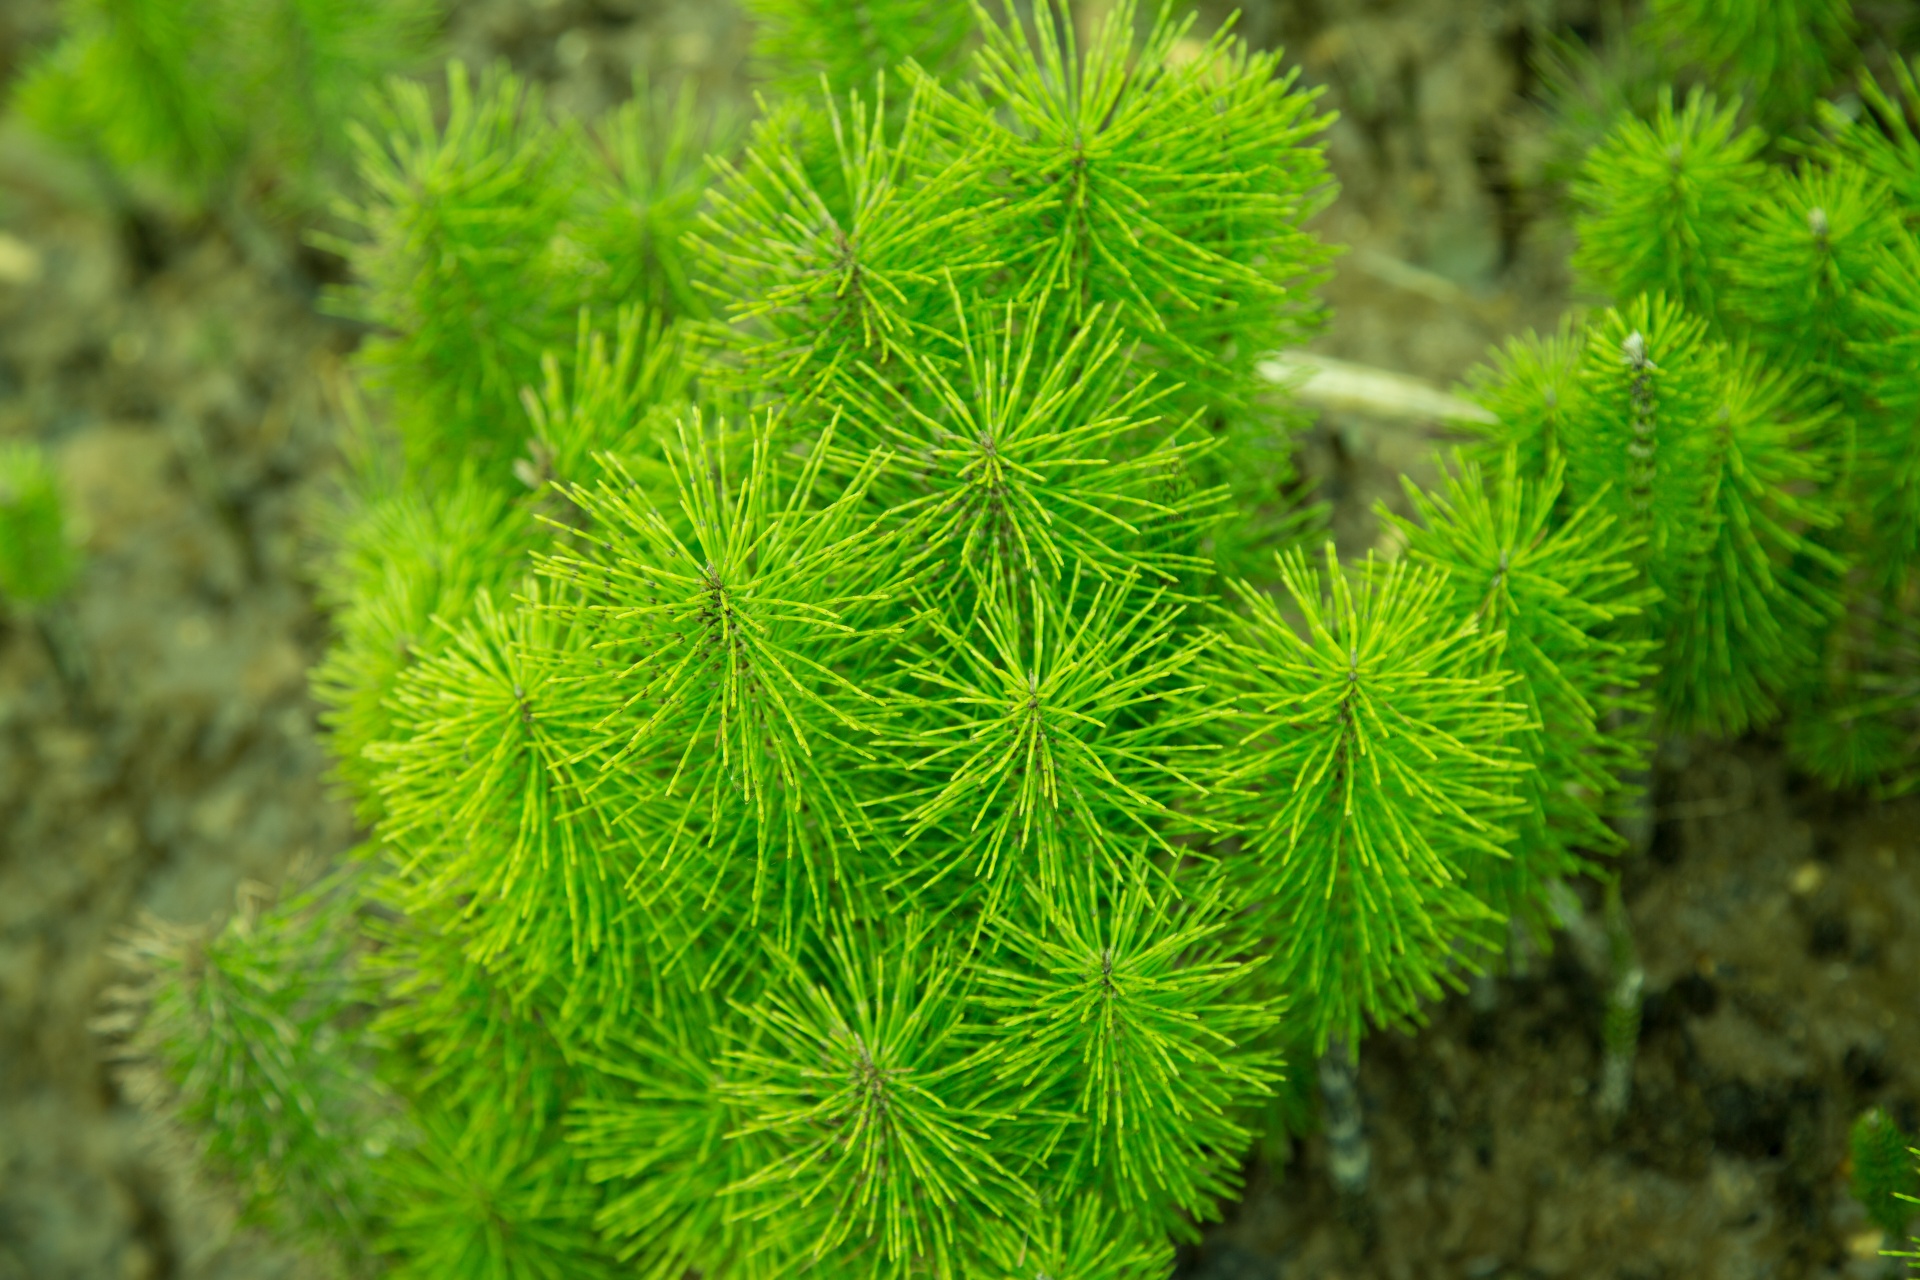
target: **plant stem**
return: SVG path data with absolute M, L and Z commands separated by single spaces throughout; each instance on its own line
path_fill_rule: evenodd
M 1355 1200 L 1365 1197 L 1370 1180 L 1371 1153 L 1358 1091 L 1356 1058 L 1344 1039 L 1336 1037 L 1318 1061 L 1318 1078 L 1321 1090 L 1323 1122 L 1326 1133 L 1330 1176 L 1342 1199 Z
M 1631 1098 L 1633 1068 L 1641 1023 L 1645 976 L 1638 957 L 1618 877 L 1609 878 L 1605 886 L 1604 921 L 1607 950 L 1607 998 L 1603 1026 L 1603 1060 L 1596 1107 L 1610 1128 L 1624 1116 Z M 1632 780 L 1634 799 L 1617 820 L 1617 827 L 1627 844 L 1621 859 L 1644 856 L 1650 847 L 1653 828 L 1650 771 L 1643 771 Z
M 1604 1051 L 1597 1105 L 1601 1115 L 1610 1126 L 1622 1119 L 1630 1100 L 1634 1062 L 1640 1028 L 1645 976 L 1637 954 L 1617 878 L 1607 883 L 1604 915 L 1609 959 L 1609 982 L 1603 1034 Z
M 1468 980 L 1468 1003 L 1474 1013 L 1484 1015 L 1491 1014 L 1497 1010 L 1500 995 L 1497 975 L 1490 968 L 1474 974 Z

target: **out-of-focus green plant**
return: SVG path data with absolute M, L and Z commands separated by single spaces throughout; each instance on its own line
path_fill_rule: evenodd
M 0 442 L 0 601 L 31 607 L 53 600 L 68 588 L 77 570 L 79 561 L 57 476 L 40 448 L 30 443 Z
M 1850 0 L 1653 0 L 1647 35 L 1673 45 L 1682 63 L 1705 68 L 1722 91 L 1744 95 L 1754 102 L 1763 121 L 1774 127 L 1807 118 L 1817 96 L 1831 86 L 1853 56 L 1854 19 Z
M 346 129 L 372 87 L 424 55 L 440 15 L 437 0 L 65 0 L 65 34 L 27 70 L 15 90 L 15 102 L 28 120 L 53 137 L 131 176 L 158 180 L 174 194 L 202 204 L 218 199 L 244 184 L 296 209 L 315 210 L 347 157 Z
M 1909 1244 L 1908 1227 L 1920 1205 L 1920 1152 L 1883 1107 L 1873 1107 L 1857 1118 L 1849 1134 L 1850 1190 L 1875 1225 L 1881 1229 L 1888 1244 Z M 1889 1251 L 1887 1256 L 1917 1258 L 1915 1253 Z

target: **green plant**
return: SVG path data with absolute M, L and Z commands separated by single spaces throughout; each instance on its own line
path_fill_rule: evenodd
M 53 600 L 68 588 L 78 567 L 78 558 L 57 477 L 40 449 L 30 444 L 11 442 L 0 444 L 0 600 L 29 608 Z
M 140 977 L 139 985 L 109 990 L 106 1027 L 126 1034 L 121 1046 L 133 1095 L 179 1134 L 194 1134 L 197 1148 L 189 1153 L 201 1170 L 230 1183 L 248 1220 L 320 1241 L 348 1264 L 359 1263 L 379 1185 L 375 1176 L 396 1134 L 399 1115 L 360 1054 L 365 1018 L 348 958 L 356 944 L 349 884 L 335 876 L 274 902 L 260 885 L 242 885 L 234 917 L 218 932 L 149 921 L 125 942 L 122 958 Z
M 1750 95 L 1764 118 L 1775 124 L 1805 118 L 1817 96 L 1828 88 L 1852 51 L 1856 26 L 1849 0 L 1653 0 L 1650 24 L 1652 36 L 1671 42 L 1685 62 L 1708 69 L 1724 89 Z
M 1570 496 L 1606 505 L 1638 541 L 1637 570 L 1649 600 L 1641 633 L 1655 644 L 1649 729 L 1657 740 L 1693 734 L 1732 735 L 1782 719 L 1795 763 L 1831 784 L 1897 792 L 1913 787 L 1912 748 L 1920 739 L 1920 654 L 1910 622 L 1916 597 L 1910 361 L 1904 357 L 1912 288 L 1911 114 L 1920 103 L 1910 66 L 1894 59 L 1895 93 L 1863 76 L 1858 119 L 1821 100 L 1852 19 L 1847 6 L 1673 3 L 1655 5 L 1649 42 L 1664 41 L 1693 87 L 1677 110 L 1671 85 L 1642 107 L 1632 78 L 1609 80 L 1602 62 L 1564 57 L 1559 94 L 1573 104 L 1609 99 L 1614 120 L 1571 183 L 1582 282 L 1615 304 L 1545 340 L 1527 336 L 1475 377 L 1472 389 L 1497 418 L 1484 457 L 1510 450 L 1535 477 L 1564 462 Z M 1603 1110 L 1623 1107 L 1641 978 L 1617 891 L 1606 902 L 1613 972 Z M 1628 808 L 1615 819 L 1630 848 L 1645 847 L 1652 822 Z M 1758 92 L 1758 101 L 1717 100 L 1700 84 Z M 1747 113 L 1783 133 L 1777 139 L 1741 122 Z M 1630 715 L 1609 727 L 1635 732 Z
M 1637 607 L 1593 517 L 1508 566 L 1505 543 L 1532 537 L 1555 496 L 1514 479 L 1491 507 L 1463 480 L 1414 566 L 1279 568 L 1313 625 L 1304 639 L 1243 575 L 1303 523 L 1282 452 L 1247 446 L 1285 423 L 1255 371 L 1261 351 L 1311 332 L 1325 253 L 1301 228 L 1326 192 L 1310 95 L 1224 34 L 1175 61 L 1182 25 L 1160 16 L 1136 46 L 1133 6 L 1118 5 L 1083 50 L 1062 9 L 971 15 L 980 43 L 967 77 L 945 81 L 910 63 L 863 91 L 771 103 L 692 226 L 683 182 L 602 181 L 587 130 L 549 123 L 514 78 L 452 76 L 444 119 L 407 85 L 358 141 L 365 175 L 347 304 L 385 330 L 364 357 L 391 427 L 340 520 L 327 587 L 341 635 L 318 680 L 343 768 L 378 836 L 364 859 L 357 987 L 372 1010 L 356 1058 L 399 1107 L 400 1138 L 354 1183 L 374 1198 L 357 1248 L 406 1274 L 541 1275 L 637 1266 L 647 1274 L 1027 1274 L 1038 1262 L 1090 1276 L 1152 1275 L 1233 1190 L 1292 1041 L 1313 1052 L 1413 1018 L 1509 912 L 1530 913 L 1617 786 L 1610 760 L 1547 747 L 1515 681 L 1538 676 L 1556 725 L 1583 741 L 1634 677 L 1631 646 L 1586 637 Z M 595 259 L 613 194 L 627 226 L 662 191 L 675 202 L 640 269 Z M 628 133 L 603 127 L 624 174 L 678 172 L 683 133 Z M 144 1048 L 188 1080 L 200 1049 L 151 1035 Z M 913 44 L 909 9 L 879 11 L 887 52 Z M 1525 832 L 1556 831 L 1562 850 L 1511 860 Z M 1591 783 L 1589 812 L 1534 772 Z M 1329 877 L 1351 887 L 1333 909 L 1313 904 Z M 613 309 L 636 293 L 671 316 Z M 1319 779 L 1273 808 L 1303 768 Z
M 1314 555 L 1259 355 L 1312 333 L 1327 255 L 1303 225 L 1329 194 L 1312 95 L 1228 34 L 1183 46 L 1184 24 L 1117 3 L 1084 44 L 1063 4 L 969 10 L 960 72 L 893 61 L 917 46 L 913 5 L 766 4 L 761 57 L 796 94 L 770 101 L 697 199 L 689 118 L 648 101 L 595 128 L 550 120 L 520 80 L 450 70 L 445 112 L 404 82 L 356 138 L 364 184 L 340 245 L 357 277 L 336 301 L 380 327 L 361 360 L 384 423 L 339 511 L 325 585 L 339 634 L 316 679 L 343 776 L 374 833 L 316 931 L 294 918 L 233 926 L 210 954 L 254 1021 L 314 1030 L 310 1068 L 366 1088 L 290 1087 L 241 1051 L 259 1031 L 203 1014 L 208 969 L 157 943 L 132 1047 L 181 1121 L 235 1127 L 215 1163 L 307 1152 L 261 1193 L 344 1258 L 419 1276 L 710 1275 L 1154 1276 L 1238 1187 L 1241 1161 L 1315 1058 L 1327 1098 L 1352 1104 L 1352 1058 L 1369 1028 L 1406 1025 L 1521 937 L 1544 940 L 1570 877 L 1631 846 L 1656 735 L 1740 732 L 1802 702 L 1857 595 L 1860 539 L 1899 539 L 1906 494 L 1858 461 L 1904 447 L 1877 413 L 1898 373 L 1901 335 L 1810 315 L 1800 296 L 1890 317 L 1903 294 L 1881 265 L 1826 271 L 1828 249 L 1857 243 L 1853 205 L 1790 235 L 1794 190 L 1706 97 L 1617 130 L 1587 163 L 1580 263 L 1617 304 L 1549 339 L 1516 341 L 1474 383 L 1497 425 L 1397 527 L 1402 557 L 1349 564 Z M 1615 890 L 1610 1073 L 1638 1027 L 1638 976 Z M 267 935 L 342 987 L 246 976 Z M 392 1126 L 379 1151 L 326 1145 L 336 1105 Z M 1357 1114 L 1340 1113 L 1341 1166 L 1365 1177 Z M 851 14 L 877 24 L 869 41 L 814 47 Z M 353 1221 L 306 1202 L 341 1184 L 356 1192 Z M 291 1131 L 255 1139 L 261 1105 Z M 1751 236 L 1714 221 L 1745 209 Z
M 35 126 L 127 175 L 151 179 L 196 203 L 210 203 L 249 183 L 296 210 L 310 209 L 321 199 L 346 155 L 346 126 L 379 78 L 421 56 L 439 12 L 430 0 L 158 0 L 65 0 L 63 38 L 27 70 L 14 99 Z
M 1916 1166 L 1911 1141 L 1883 1108 L 1875 1107 L 1860 1115 L 1850 1131 L 1851 1191 L 1889 1241 L 1902 1241 L 1914 1211 L 1916 1193 L 1920 1193 L 1920 1170 Z

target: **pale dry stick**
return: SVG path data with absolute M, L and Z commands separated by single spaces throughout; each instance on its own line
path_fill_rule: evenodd
M 1270 357 L 1260 365 L 1261 374 L 1272 382 L 1289 388 L 1297 401 L 1310 407 L 1405 422 L 1489 424 L 1496 420 L 1489 411 L 1416 377 L 1308 352 L 1287 352 Z
M 1329 1171 L 1335 1187 L 1344 1199 L 1364 1199 L 1370 1182 L 1371 1154 L 1359 1093 L 1356 1057 L 1343 1037 L 1336 1037 L 1317 1063 L 1323 1108 L 1323 1122 L 1327 1140 Z

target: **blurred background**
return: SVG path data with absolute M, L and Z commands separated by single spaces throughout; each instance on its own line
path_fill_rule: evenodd
M 93 1022 L 115 977 L 114 938 L 142 912 L 184 924 L 220 918 L 244 880 L 278 883 L 296 861 L 334 858 L 356 838 L 349 812 L 331 791 L 304 679 L 328 635 L 311 586 L 312 513 L 336 466 L 343 368 L 360 335 L 317 304 L 342 267 L 269 202 L 195 207 L 49 145 L 12 112 L 0 116 L 0 440 L 43 444 L 73 511 L 85 565 L 56 610 L 0 615 L 0 1280 L 157 1280 L 294 1275 L 301 1264 L 248 1237 L 210 1196 L 190 1191 L 119 1090 Z M 1353 1276 L 1877 1276 L 1879 1236 L 1846 1194 L 1846 1126 L 1865 1105 L 1886 1104 L 1910 1131 L 1919 1120 L 1920 804 L 1876 805 L 1823 793 L 1789 775 L 1775 744 L 1758 739 L 1665 762 L 1653 854 L 1627 876 L 1650 992 L 1633 1111 L 1619 1131 L 1603 1132 L 1585 1096 L 1597 1070 L 1601 1003 L 1595 979 L 1568 953 L 1503 986 L 1493 1007 L 1448 1003 L 1421 1035 L 1370 1040 L 1361 1078 L 1376 1146 L 1377 1221 L 1353 1224 L 1334 1211 L 1314 1139 L 1261 1153 L 1243 1207 L 1182 1265 L 1215 1280 Z M 1342 192 L 1317 229 L 1346 250 L 1326 291 L 1333 319 L 1316 352 L 1450 385 L 1508 334 L 1550 326 L 1573 304 L 1563 185 L 1585 142 L 1571 46 L 1605 50 L 1622 77 L 1639 54 L 1620 37 L 1634 14 L 1600 0 L 1248 0 L 1238 27 L 1256 47 L 1282 46 L 1339 117 L 1325 140 Z M 730 0 L 466 0 L 451 5 L 440 48 L 477 65 L 503 58 L 547 86 L 555 110 L 592 116 L 628 95 L 635 72 L 746 100 L 750 30 Z M 1398 501 L 1400 474 L 1424 467 L 1436 433 L 1419 422 L 1323 412 L 1301 442 L 1345 551 L 1368 546 L 1375 500 Z M 62 8 L 49 0 L 0 0 L 0 93 L 61 32 Z M 1920 44 L 1910 4 L 1856 5 L 1868 60 Z M 1218 25 L 1232 6 L 1205 0 L 1198 30 Z

